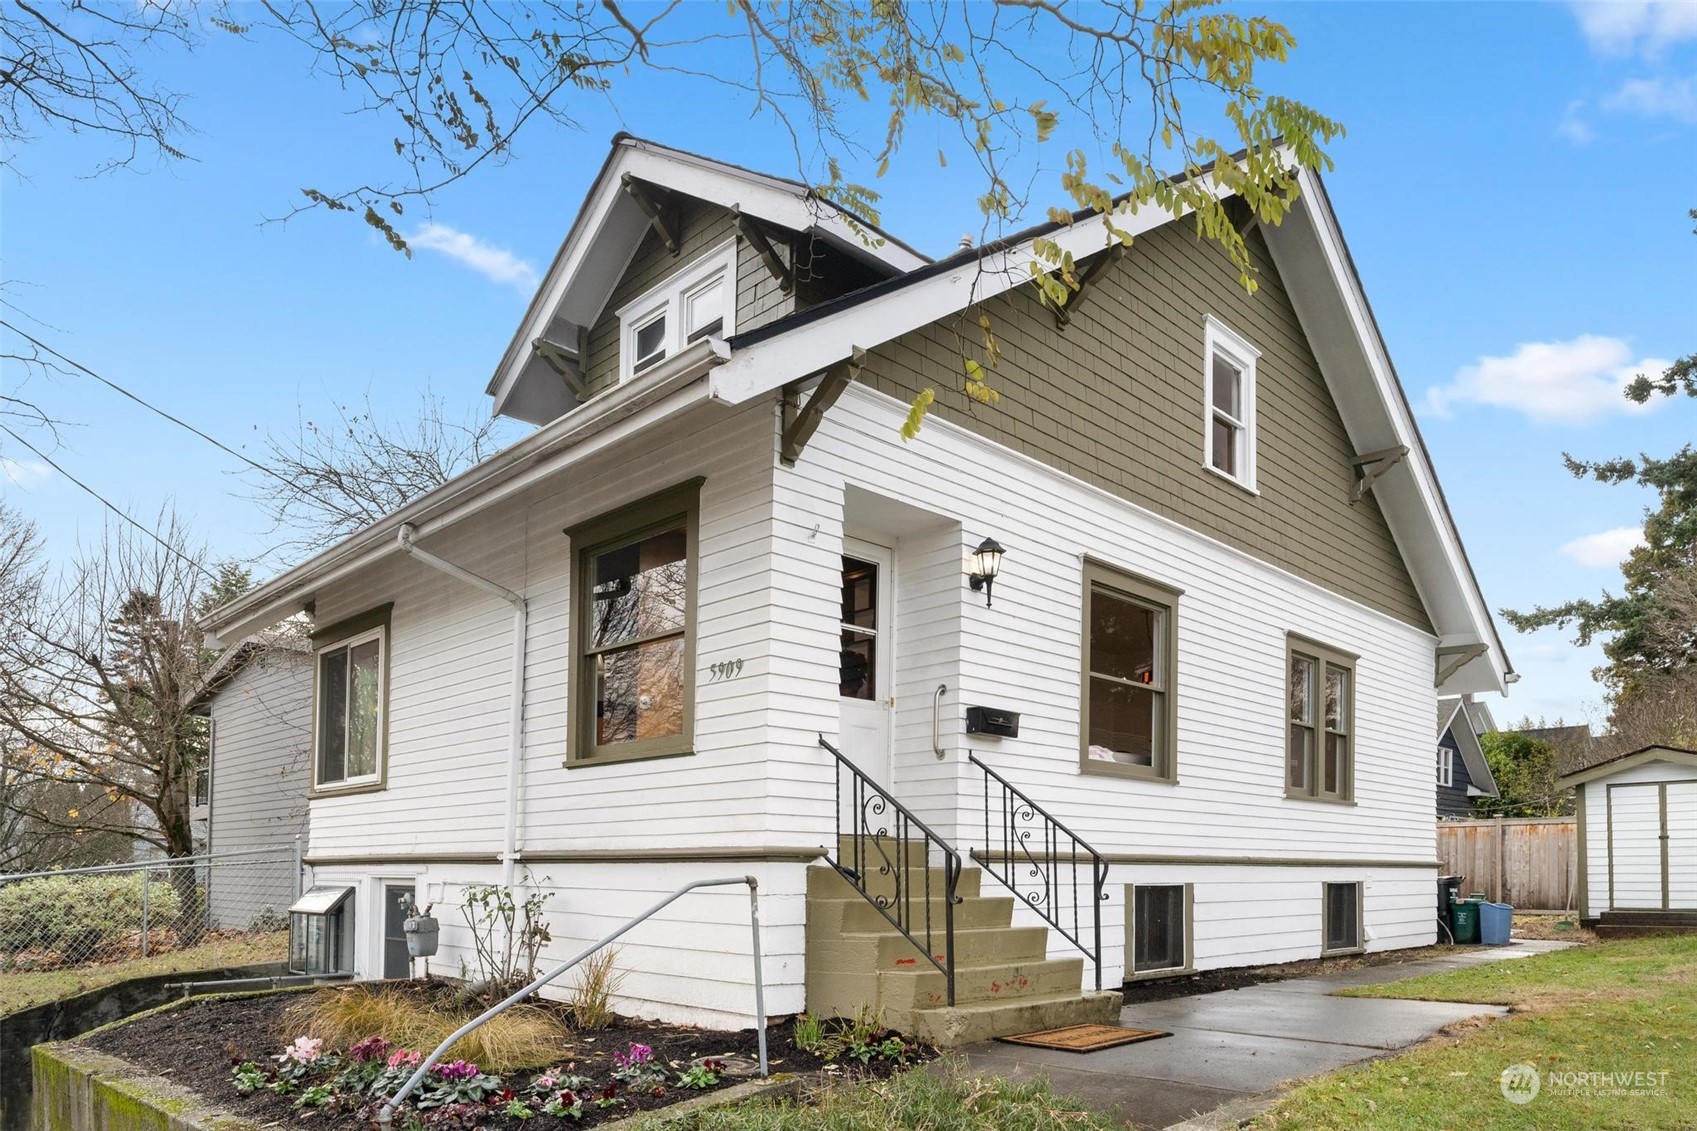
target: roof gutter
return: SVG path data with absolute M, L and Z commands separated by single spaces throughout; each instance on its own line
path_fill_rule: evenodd
M 624 386 L 564 416 L 333 547 L 205 616 L 209 647 L 220 647 L 303 609 L 315 587 L 341 579 L 399 551 L 397 536 L 401 525 L 413 525 L 417 537 L 439 531 L 589 457 L 645 431 L 709 399 L 705 375 L 728 359 L 729 349 L 721 339 L 703 339 Z
M 508 602 L 514 609 L 511 669 L 508 752 L 502 859 L 504 888 L 512 888 L 519 851 L 519 798 L 522 790 L 523 728 L 525 702 L 524 691 L 528 612 L 527 601 L 523 596 L 416 545 L 416 527 L 403 522 L 398 532 L 397 545 L 407 555 L 445 574 Z

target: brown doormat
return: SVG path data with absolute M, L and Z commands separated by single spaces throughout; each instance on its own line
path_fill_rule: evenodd
M 1086 1053 L 1127 1044 L 1170 1036 L 1170 1032 L 1103 1024 L 1080 1024 L 1060 1028 L 996 1038 L 1002 1042 L 1057 1050 Z

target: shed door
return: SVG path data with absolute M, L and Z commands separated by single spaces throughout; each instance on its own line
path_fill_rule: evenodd
M 1697 910 L 1697 782 L 1679 782 L 1666 785 L 1667 871 L 1668 905 L 1671 909 Z
M 1659 909 L 1664 908 L 1661 787 L 1657 783 L 1609 786 L 1611 909 Z

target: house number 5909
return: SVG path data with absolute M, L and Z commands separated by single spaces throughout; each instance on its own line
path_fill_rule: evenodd
M 734 678 L 742 673 L 744 661 L 740 659 L 712 663 L 708 668 L 710 677 L 708 682 L 718 682 Z

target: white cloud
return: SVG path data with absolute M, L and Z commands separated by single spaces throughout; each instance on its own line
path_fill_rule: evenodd
M 13 485 L 26 488 L 32 484 L 44 481 L 52 475 L 51 469 L 46 464 L 27 459 L 21 460 L 8 457 L 0 457 L 0 478 Z
M 1697 123 L 1697 76 L 1680 80 L 1660 78 L 1629 79 L 1603 102 L 1606 110 L 1633 113 L 1648 117 L 1666 117 L 1688 123 Z M 1697 2 L 1691 6 L 1697 11 Z
M 536 287 L 539 279 L 535 268 L 506 249 L 495 247 L 474 236 L 443 224 L 427 223 L 405 237 L 410 245 L 443 254 L 482 275 L 491 281 L 529 292 Z
M 1557 134 L 1567 140 L 1577 145 L 1585 145 L 1594 139 L 1594 131 L 1582 114 L 1585 106 L 1584 100 L 1576 99 L 1569 102 L 1557 127 Z
M 1654 56 L 1682 40 L 1697 39 L 1697 5 L 1687 0 L 1586 0 L 1571 5 L 1591 48 L 1602 54 L 1628 55 L 1638 51 Z
M 1580 537 L 1560 546 L 1559 552 L 1578 564 L 1588 568 L 1608 568 L 1620 565 L 1632 550 L 1643 543 L 1643 530 L 1638 527 L 1619 527 Z
M 1424 407 L 1431 415 L 1448 416 L 1456 403 L 1475 403 L 1516 410 L 1536 422 L 1579 423 L 1610 414 L 1649 411 L 1656 405 L 1635 405 L 1624 397 L 1622 389 L 1639 373 L 1659 373 L 1670 364 L 1663 359 L 1645 358 L 1634 362 L 1628 344 L 1617 338 L 1587 335 L 1567 341 L 1522 343 L 1507 357 L 1486 356 L 1459 370 L 1450 384 L 1428 388 Z

